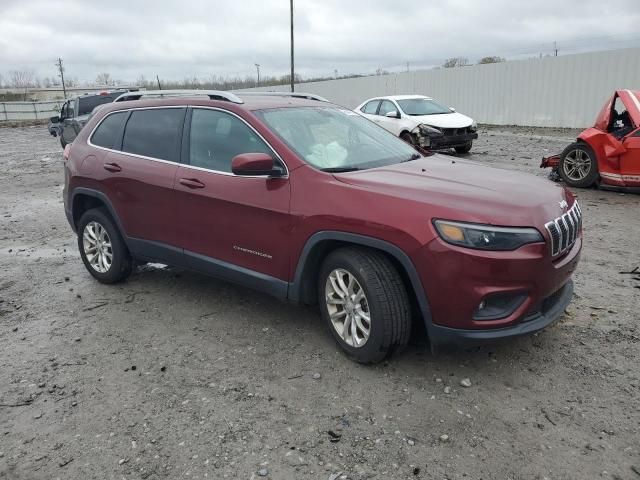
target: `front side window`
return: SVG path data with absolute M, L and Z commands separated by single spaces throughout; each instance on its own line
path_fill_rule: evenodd
M 99 125 L 91 137 L 91 143 L 97 146 L 112 149 L 119 149 L 119 145 L 116 145 L 120 138 L 124 124 L 129 112 L 117 112 L 106 117 Z
M 316 168 L 327 171 L 341 171 L 358 170 L 394 164 L 414 159 L 419 155 L 415 150 L 403 141 L 353 111 L 329 107 L 296 107 L 255 111 L 256 115 L 262 120 L 302 159 Z
M 363 108 L 362 111 L 367 114 L 375 115 L 379 104 L 380 104 L 380 100 L 369 101 Z
M 125 152 L 164 160 L 177 162 L 179 158 L 179 147 L 185 108 L 159 108 L 145 110 L 134 110 L 127 122 L 123 139 L 122 151 Z
M 235 156 L 245 153 L 266 153 L 273 156 L 273 152 L 255 132 L 242 121 L 231 114 L 216 110 L 195 108 L 192 113 L 189 143 L 189 161 L 190 165 L 221 172 L 231 172 L 231 162 Z
M 407 115 L 414 116 L 441 114 L 447 114 L 452 113 L 450 109 L 430 99 L 424 98 L 412 98 L 410 99 L 398 100 L 398 103 L 403 112 Z
M 388 113 L 393 112 L 397 112 L 397 108 L 396 107 L 391 101 L 386 100 L 382 102 L 378 115 L 384 116 Z
M 62 119 L 71 118 L 73 117 L 73 107 L 74 101 L 68 101 L 63 105 L 60 116 Z

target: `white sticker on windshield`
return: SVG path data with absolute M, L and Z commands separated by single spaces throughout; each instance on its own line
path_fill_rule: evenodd
M 357 113 L 352 111 L 343 109 L 338 109 L 342 112 L 347 115 L 358 115 Z

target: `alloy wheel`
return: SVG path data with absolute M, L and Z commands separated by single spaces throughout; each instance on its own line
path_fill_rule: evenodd
M 371 316 L 367 299 L 364 290 L 354 275 L 344 269 L 335 269 L 328 276 L 325 287 L 325 299 L 330 320 L 334 329 L 346 344 L 355 348 L 359 348 L 365 345 L 371 333 Z
M 85 227 L 83 233 L 83 249 L 87 260 L 93 269 L 99 273 L 105 273 L 109 271 L 111 267 L 113 259 L 113 252 L 111 240 L 105 228 L 99 223 L 95 221 L 90 221 Z
M 576 149 L 569 152 L 564 158 L 563 167 L 565 175 L 570 179 L 574 181 L 581 181 L 587 177 L 591 169 L 591 159 L 588 153 L 581 149 Z

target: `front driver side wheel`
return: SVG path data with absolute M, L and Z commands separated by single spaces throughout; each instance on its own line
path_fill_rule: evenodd
M 355 247 L 346 247 L 337 250 L 328 255 L 321 268 L 318 280 L 318 297 L 322 315 L 328 328 L 336 341 L 347 355 L 359 363 L 376 363 L 386 358 L 396 351 L 403 348 L 408 342 L 411 329 L 411 310 L 408 295 L 400 274 L 389 258 L 382 253 L 371 249 Z

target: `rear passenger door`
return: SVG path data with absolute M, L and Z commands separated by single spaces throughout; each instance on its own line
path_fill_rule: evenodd
M 97 166 L 97 175 L 105 192 L 115 208 L 134 254 L 178 264 L 182 263 L 182 252 L 177 237 L 175 192 L 173 188 L 180 155 L 182 132 L 186 107 L 164 107 L 160 108 L 136 109 L 126 112 L 118 112 L 108 115 L 92 135 L 91 143 L 101 143 L 101 129 L 109 127 L 108 121 L 114 116 L 112 128 L 123 128 L 114 145 L 110 146 L 108 139 L 98 146 L 106 151 Z
M 253 282 L 254 287 L 278 295 L 286 292 L 289 264 L 288 246 L 291 223 L 289 212 L 290 188 L 288 178 L 277 178 L 236 176 L 231 171 L 231 161 L 237 155 L 244 153 L 269 153 L 277 162 L 282 162 L 257 132 L 238 116 L 225 110 L 193 107 L 187 122 L 188 127 L 184 138 L 183 163 L 178 169 L 176 180 L 177 202 L 181 241 L 185 251 L 185 258 L 191 267 L 239 283 Z

